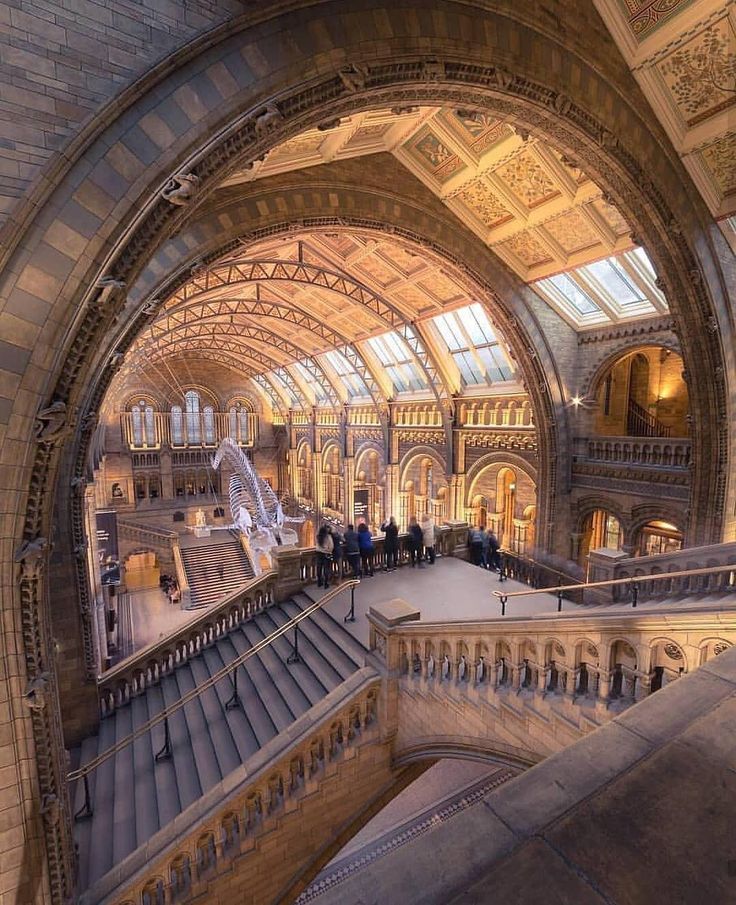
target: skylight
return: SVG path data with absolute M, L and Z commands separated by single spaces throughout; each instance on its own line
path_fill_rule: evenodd
M 431 322 L 436 328 L 458 368 L 463 385 L 487 385 L 497 382 L 513 379 L 513 369 L 496 337 L 491 324 L 482 306 L 478 302 L 467 307 L 435 317 Z
M 377 357 L 390 379 L 396 392 L 403 392 L 420 391 L 428 389 L 428 384 L 423 373 L 417 365 L 413 355 L 403 340 L 394 330 L 380 336 L 371 338 L 367 342 L 369 347 Z
M 303 383 L 306 384 L 314 398 L 317 405 L 321 405 L 329 402 L 329 397 L 323 385 L 304 363 L 305 362 L 301 361 L 295 363 L 291 366 Z
M 370 395 L 363 380 L 355 371 L 350 363 L 343 354 L 336 350 L 331 350 L 324 355 L 325 359 L 335 372 L 351 398 Z
M 644 249 L 636 248 L 630 251 L 579 267 L 573 270 L 540 280 L 532 284 L 533 288 L 567 320 L 575 327 L 593 326 L 604 323 L 617 322 L 668 311 L 666 300 L 656 282 L 656 272 Z

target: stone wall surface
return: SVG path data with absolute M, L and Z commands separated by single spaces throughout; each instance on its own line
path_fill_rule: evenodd
M 434 85 L 405 62 L 442 56 L 484 67 L 501 62 L 515 71 L 517 81 L 475 94 L 481 106 L 493 96 L 576 150 L 651 245 L 656 267 L 666 275 L 696 401 L 692 519 L 701 518 L 698 542 L 721 539 L 724 517 L 735 522 L 734 491 L 726 498 L 727 457 L 734 445 L 726 430 L 736 397 L 726 397 L 726 382 L 735 372 L 732 314 L 714 234 L 708 232 L 701 203 L 590 3 L 558 2 L 539 8 L 506 1 L 481 5 L 418 0 L 393 7 L 364 2 L 319 3 L 240 31 L 223 30 L 216 45 L 187 48 L 157 80 L 139 81 L 127 101 L 114 108 L 103 104 L 161 56 L 234 11 L 227 3 L 152 3 L 145 9 L 123 0 L 114 7 L 89 0 L 20 0 L 0 8 L 0 30 L 6 37 L 0 97 L 6 132 L 3 139 L 4 212 L 12 212 L 0 285 L 0 543 L 3 648 L 9 677 L 11 728 L 0 746 L 8 810 L 9 856 L 0 868 L 2 891 L 21 888 L 20 901 L 48 901 L 39 842 L 43 828 L 58 901 L 70 878 L 72 854 L 64 840 L 66 823 L 40 819 L 41 795 L 64 796 L 57 781 L 63 768 L 56 691 L 52 677 L 47 709 L 29 715 L 21 701 L 27 679 L 54 670 L 54 646 L 48 622 L 52 598 L 45 566 L 52 529 L 52 501 L 60 474 L 57 513 L 75 512 L 70 486 L 92 428 L 85 415 L 93 416 L 115 363 L 114 344 L 139 312 L 129 307 L 117 327 L 112 322 L 119 311 L 99 309 L 95 282 L 111 268 L 131 286 L 156 250 L 184 224 L 186 214 L 159 196 L 160 189 L 181 166 L 199 166 L 209 192 L 232 160 L 225 148 L 218 159 L 209 141 L 249 110 L 253 117 L 271 98 L 294 95 L 295 85 L 340 83 L 335 71 L 352 60 L 385 61 L 397 79 L 415 71 L 414 83 L 387 91 L 391 103 L 422 96 L 441 101 L 463 85 Z M 282 124 L 259 136 L 250 120 L 245 144 L 254 157 L 335 109 L 335 95 L 316 91 L 309 99 L 292 103 Z M 523 93 L 531 82 L 546 85 L 551 96 L 586 113 L 575 125 Z M 69 407 L 58 435 L 38 444 L 36 415 L 54 400 Z M 72 547 L 67 524 L 55 554 L 68 556 Z M 62 577 L 67 609 L 75 604 L 67 572 Z M 356 97 L 340 98 L 343 112 L 358 108 Z M 269 14 L 271 5 L 254 4 L 248 16 Z M 85 122 L 85 140 L 73 141 Z
M 242 11 L 244 4 L 234 0 L 117 0 L 112 4 L 95 0 L 6 0 L 0 9 L 0 145 L 3 159 L 0 169 L 0 218 L 5 219 L 38 179 L 40 171 L 98 114 L 100 108 L 166 57 L 195 37 Z
M 736 796 L 736 650 L 731 650 L 657 693 L 624 714 L 492 792 L 427 835 L 421 836 L 382 856 L 373 868 L 356 872 L 321 895 L 318 903 L 360 902 L 366 905 L 399 901 L 403 903 L 450 902 L 459 905 L 480 905 L 489 901 L 548 902 L 563 905 L 642 905 L 665 898 L 687 905 L 733 901 L 733 851 L 730 829 Z

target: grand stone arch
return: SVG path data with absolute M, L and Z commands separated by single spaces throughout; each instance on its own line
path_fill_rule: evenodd
M 5 494 L 3 566 L 15 578 L 3 600 L 17 636 L 19 675 L 34 678 L 53 668 L 47 574 L 56 476 L 66 476 L 56 503 L 60 509 L 80 486 L 68 440 L 73 431 L 85 444 L 96 426 L 96 401 L 87 392 L 96 370 L 94 353 L 124 306 L 123 284 L 131 286 L 163 241 L 177 233 L 222 177 L 309 126 L 362 109 L 408 103 L 447 103 L 514 116 L 519 126 L 552 141 L 602 186 L 642 238 L 662 280 L 682 342 L 695 419 L 693 427 L 694 460 L 689 535 L 694 543 L 718 542 L 733 523 L 734 478 L 727 487 L 729 454 L 733 452 L 725 374 L 736 372 L 733 329 L 716 233 L 708 229 L 703 205 L 682 187 L 690 182 L 614 52 L 609 62 L 601 52 L 602 32 L 588 39 L 582 22 L 577 53 L 523 9 L 511 11 L 504 2 L 483 4 L 483 9 L 456 2 L 411 2 L 392 8 L 349 1 L 298 8 L 265 6 L 205 36 L 154 70 L 109 107 L 51 164 L 26 208 L 17 213 L 17 236 L 4 255 L 0 297 L 8 311 L 33 303 L 36 318 L 13 365 L 21 379 L 13 398 L 3 402 L 6 419 L 1 458 Z M 60 902 L 73 885 L 68 805 L 58 766 L 63 760 L 57 683 L 51 681 L 50 706 L 26 715 L 38 780 L 36 796 L 55 796 L 61 803 L 60 819 L 43 822 L 37 812 L 27 819 L 33 835 L 45 843 L 51 896 Z M 162 193 L 173 175 L 195 173 L 198 190 L 188 205 L 172 205 Z M 108 347 L 108 362 L 97 388 L 101 395 L 121 357 Z M 368 72 L 362 83 L 340 77 L 340 70 L 357 63 Z M 182 114 L 173 128 L 162 129 L 164 106 L 173 103 Z M 135 137 L 145 119 L 151 136 L 144 152 Z

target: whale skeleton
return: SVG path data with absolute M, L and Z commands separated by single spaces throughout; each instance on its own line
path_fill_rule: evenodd
M 301 522 L 305 519 L 285 516 L 277 496 L 268 483 L 261 478 L 244 452 L 231 438 L 225 438 L 221 442 L 212 460 L 212 466 L 216 471 L 224 460 L 232 470 L 228 491 L 230 509 L 234 528 L 239 529 L 253 552 L 251 558 L 257 575 L 262 571 L 261 555 L 265 554 L 269 568 L 271 563 L 271 548 L 286 544 L 296 544 L 298 540 L 296 532 L 284 525 L 288 522 Z

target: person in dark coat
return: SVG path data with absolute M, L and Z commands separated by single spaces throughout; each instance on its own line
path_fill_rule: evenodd
M 348 524 L 346 532 L 344 536 L 344 553 L 346 558 L 352 569 L 353 578 L 361 578 L 360 563 L 360 552 L 359 537 L 352 524 Z
M 482 563 L 483 549 L 483 532 L 479 526 L 475 526 L 470 529 L 468 536 L 468 541 L 470 552 L 471 562 L 479 567 Z
M 493 531 L 489 529 L 487 536 L 488 538 L 488 568 L 500 572 L 501 570 L 501 566 L 500 545 L 498 539 Z
M 385 535 L 384 545 L 386 560 L 384 571 L 395 571 L 398 563 L 398 527 L 393 516 L 390 516 L 389 520 L 380 526 Z
M 330 530 L 333 542 L 333 564 L 334 562 L 333 572 L 335 577 L 338 582 L 342 580 L 343 576 L 344 537 L 338 529 L 333 527 Z
M 419 568 L 423 568 L 422 558 L 423 540 L 423 532 L 415 517 L 411 517 L 409 525 L 409 535 L 411 562 L 413 568 L 417 564 Z
M 358 538 L 363 576 L 364 575 L 374 576 L 374 547 L 371 533 L 368 527 L 365 523 L 361 523 L 358 527 Z

